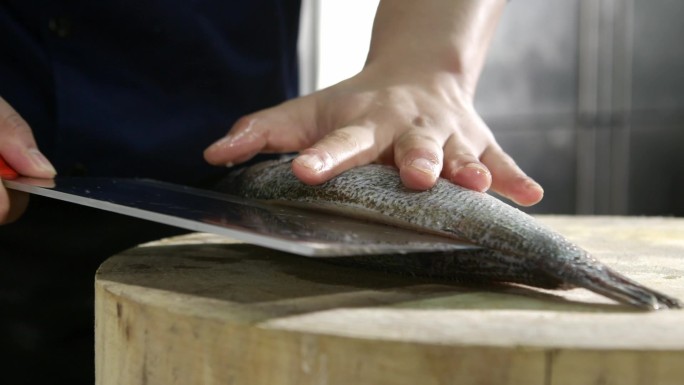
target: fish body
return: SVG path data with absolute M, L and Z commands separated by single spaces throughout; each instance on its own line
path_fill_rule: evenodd
M 355 257 L 355 263 L 384 267 L 388 270 L 464 280 L 512 282 L 544 287 L 583 287 L 623 303 L 646 309 L 681 308 L 682 302 L 650 289 L 620 274 L 592 257 L 589 253 L 525 213 L 487 194 L 467 189 L 440 178 L 432 189 L 425 191 L 410 190 L 402 185 L 396 169 L 389 166 L 373 164 L 354 168 L 320 185 L 313 186 L 302 183 L 292 174 L 290 159 L 275 161 L 267 161 L 233 172 L 219 187 L 223 191 L 243 197 L 327 211 L 463 240 L 482 246 L 482 250 L 399 256 Z

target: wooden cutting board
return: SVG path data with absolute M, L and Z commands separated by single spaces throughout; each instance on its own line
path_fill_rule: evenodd
M 582 289 L 547 291 L 518 286 L 497 285 L 469 286 L 440 281 L 398 276 L 331 265 L 322 260 L 296 256 L 243 244 L 207 234 L 192 234 L 143 245 L 107 259 L 96 274 L 96 383 L 101 385 L 120 384 L 247 384 L 252 385 L 383 384 L 525 384 L 529 385 L 598 384 L 684 384 L 684 311 L 641 312 Z M 593 253 L 596 257 L 635 280 L 684 300 L 684 218 L 542 216 L 538 218 Z

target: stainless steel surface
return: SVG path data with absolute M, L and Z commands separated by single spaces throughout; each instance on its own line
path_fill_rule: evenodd
M 571 213 L 575 212 L 576 141 L 577 83 L 578 79 L 577 58 L 578 44 L 579 0 L 526 0 L 508 2 L 497 30 L 480 80 L 475 101 L 477 109 L 494 132 L 497 140 L 522 168 L 545 187 L 545 196 L 541 203 L 523 210 L 532 213 Z
M 490 118 L 525 118 L 530 119 L 575 113 L 577 97 L 577 67 L 579 0 L 525 0 L 508 2 L 492 42 L 484 69 L 477 88 L 476 103 L 477 110 L 484 116 Z
M 632 97 L 632 109 L 630 115 L 630 146 L 631 158 L 629 180 L 630 185 L 629 212 L 642 215 L 667 215 L 684 216 L 684 70 L 684 46 L 681 41 L 684 36 L 684 24 L 681 19 L 684 14 L 684 2 L 675 0 L 634 0 L 633 22 Z
M 215 233 L 252 244 L 307 256 L 326 257 L 368 254 L 381 254 L 455 250 L 476 248 L 469 244 L 435 236 L 387 226 L 253 201 L 205 190 L 196 189 L 152 180 L 97 178 L 57 178 L 53 181 L 27 178 L 13 180 L 2 180 L 6 187 L 17 190 L 170 225 L 194 231 Z
M 684 73 L 682 69 L 684 65 L 684 45 L 681 40 L 684 35 L 684 23 L 682 19 L 684 12 L 684 2 L 677 0 L 634 0 L 633 21 L 633 47 L 632 74 L 633 72 L 632 104 L 634 111 L 638 113 L 648 113 L 655 116 L 684 111 Z
M 527 0 L 508 2 L 494 39 L 478 89 L 476 106 L 504 149 L 512 155 L 521 167 L 545 187 L 545 199 L 539 204 L 524 211 L 537 213 L 659 215 L 684 215 L 684 163 L 681 148 L 684 123 L 684 47 L 680 41 L 684 33 L 681 17 L 684 12 L 684 2 L 673 0 Z
M 578 137 L 577 156 L 577 212 L 583 214 L 627 214 L 629 155 L 629 125 L 627 113 L 630 109 L 631 53 L 631 21 L 632 1 L 600 0 L 582 0 L 580 9 L 579 54 L 578 112 L 577 133 Z

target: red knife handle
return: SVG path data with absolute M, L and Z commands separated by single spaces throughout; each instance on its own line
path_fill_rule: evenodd
M 14 179 L 18 177 L 18 173 L 6 163 L 4 159 L 0 155 L 0 179 Z

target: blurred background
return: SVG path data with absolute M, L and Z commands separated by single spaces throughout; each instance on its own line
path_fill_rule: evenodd
M 513 0 L 508 3 L 492 44 L 476 97 L 477 109 L 492 129 L 503 148 L 511 154 L 524 170 L 545 187 L 545 198 L 539 205 L 524 210 L 532 213 L 684 216 L 684 43 L 684 2 L 677 0 Z M 302 89 L 306 93 L 333 84 L 358 72 L 364 63 L 377 0 L 305 0 L 301 35 Z

